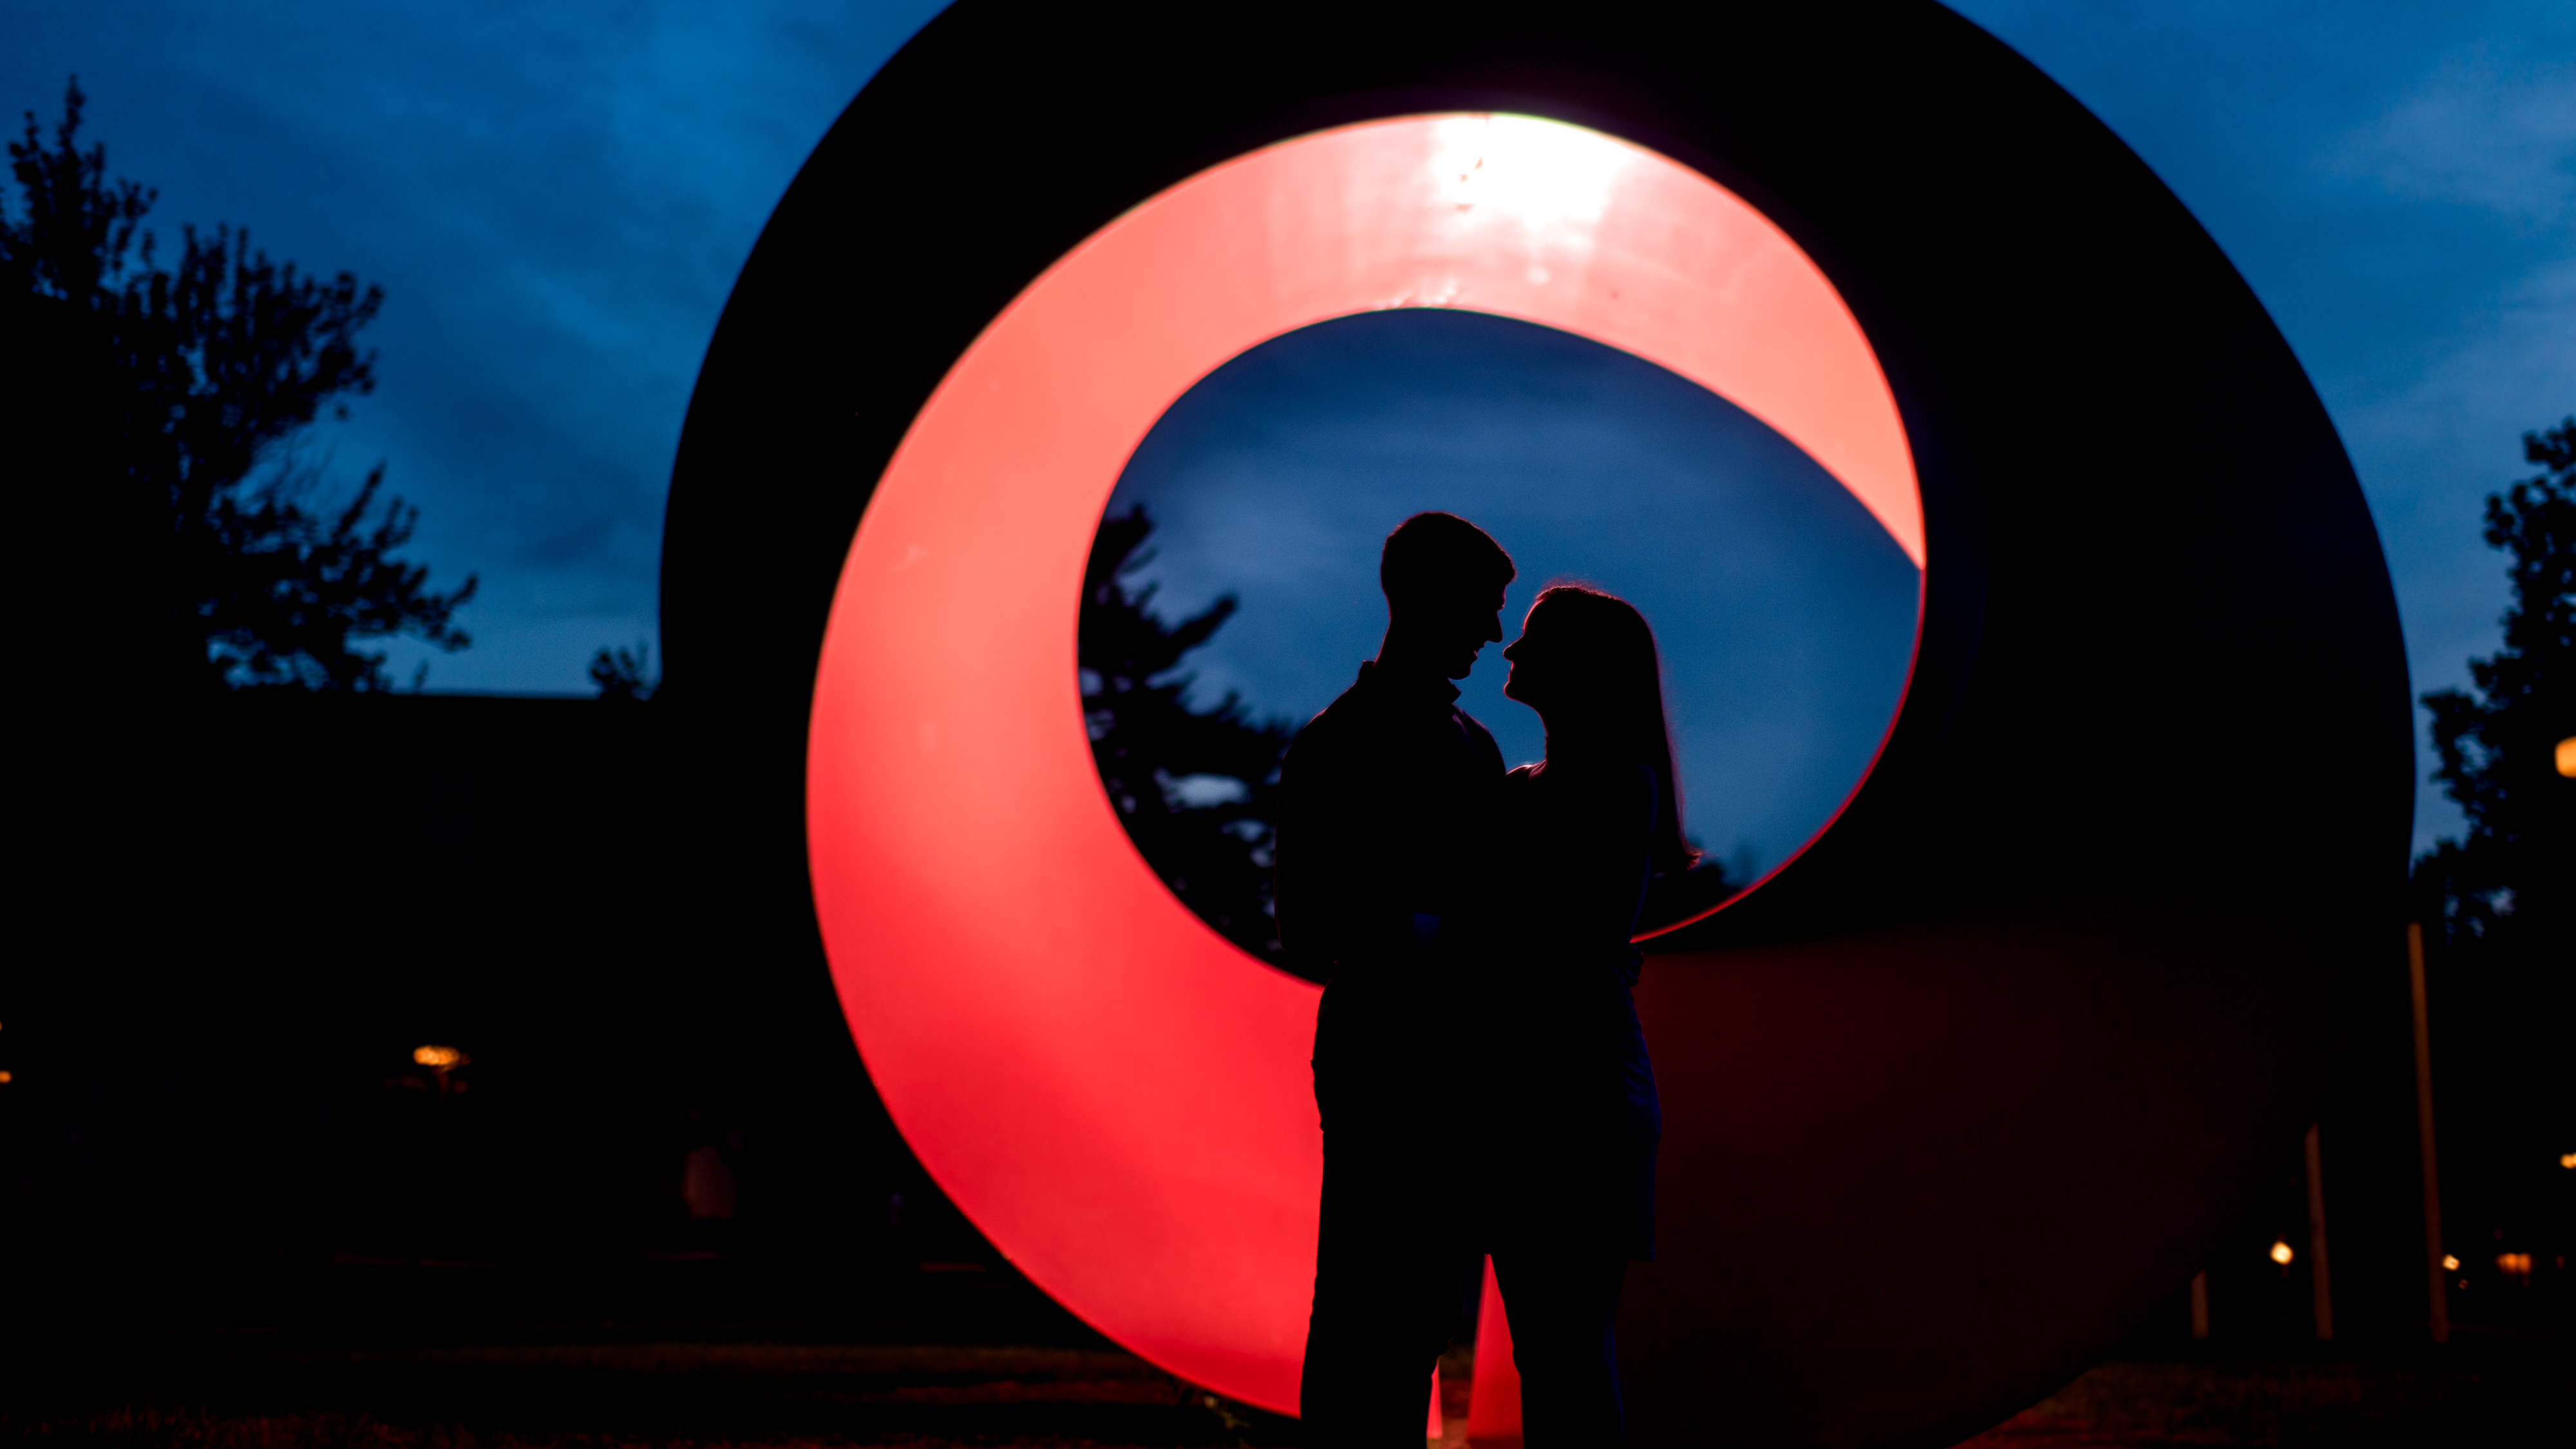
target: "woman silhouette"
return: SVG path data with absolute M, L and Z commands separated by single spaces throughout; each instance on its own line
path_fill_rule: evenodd
M 1488 1239 L 1512 1331 L 1529 1449 L 1617 1445 L 1623 1428 L 1611 1322 L 1628 1260 L 1653 1257 L 1653 1181 L 1661 1112 L 1631 993 L 1643 959 L 1630 942 L 1650 877 L 1687 870 L 1697 857 L 1682 835 L 1655 641 L 1645 619 L 1626 601 L 1585 587 L 1555 586 L 1540 594 L 1504 657 L 1512 663 L 1504 693 L 1540 713 L 1546 729 L 1545 761 L 1510 772 L 1503 853 L 1483 956 L 1489 976 L 1471 988 L 1484 1016 L 1491 1127 Z

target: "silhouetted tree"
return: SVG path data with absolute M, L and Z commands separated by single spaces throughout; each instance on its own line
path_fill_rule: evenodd
M 636 701 L 650 699 L 657 690 L 659 681 L 651 675 L 649 667 L 650 645 L 640 642 L 635 649 L 602 647 L 592 659 L 587 671 L 601 699 Z
M 2576 905 L 2576 783 L 2559 770 L 2559 744 L 2576 733 L 2576 416 L 2524 438 L 2526 458 L 2544 471 L 2486 500 L 2484 539 L 2510 554 L 2513 602 L 2502 618 L 2503 648 L 2468 665 L 2477 693 L 2446 689 L 2425 694 L 2439 764 L 2433 775 L 2462 809 L 2469 828 L 2465 841 L 2444 840 L 2418 863 L 2418 874 L 2437 894 L 2441 935 L 2451 944 L 2488 940 L 2559 951 L 2558 970 L 2576 969 L 2576 940 L 2570 940 L 2571 907 Z
M 2464 1273 L 2481 1278 L 2490 1252 L 2524 1251 L 2543 1263 L 2561 1261 L 2570 1244 L 2566 1199 L 2567 1104 L 2576 1101 L 2576 1080 L 2563 1039 L 2576 987 L 2576 781 L 2558 772 L 2558 743 L 2576 735 L 2576 416 L 2525 438 L 2526 457 L 2544 471 L 2487 499 L 2485 539 L 2510 554 L 2513 600 L 2502 620 L 2502 648 L 2469 664 L 2474 689 L 2428 693 L 2438 778 L 2466 815 L 2466 838 L 2445 840 L 2417 861 L 2416 880 L 2431 952 L 2428 964 L 2447 1232 L 2468 1243 Z M 2454 1297 L 2453 1313 L 2511 1312 L 2516 1290 Z
M 418 512 L 383 490 L 382 464 L 349 496 L 336 495 L 294 445 L 325 407 L 345 418 L 347 398 L 373 389 L 373 359 L 354 340 L 380 309 L 382 292 L 344 272 L 324 283 L 251 248 L 246 231 L 184 227 L 176 270 L 155 266 L 155 237 L 140 226 L 156 195 L 131 180 L 108 180 L 103 146 L 78 147 L 83 95 L 74 82 L 49 145 L 30 111 L 23 140 L 8 144 L 19 204 L 0 194 L 0 288 L 65 315 L 110 392 L 91 437 L 7 440 L 20 487 L 104 486 L 123 490 L 111 514 L 134 524 L 135 537 L 111 541 L 101 567 L 151 590 L 143 673 L 184 688 L 263 686 L 369 691 L 388 687 L 383 653 L 360 651 L 358 641 L 409 636 L 450 652 L 471 642 L 453 617 L 475 591 L 475 579 L 443 594 L 427 587 L 427 568 L 394 557 L 413 535 Z
M 1272 908 L 1271 875 L 1280 759 L 1294 731 L 1282 721 L 1253 722 L 1233 691 L 1211 708 L 1193 711 L 1183 698 L 1193 678 L 1180 667 L 1185 656 L 1206 643 L 1238 607 L 1231 594 L 1177 624 L 1162 621 L 1150 609 L 1156 586 L 1130 587 L 1126 580 L 1152 557 L 1141 549 L 1155 526 L 1140 505 L 1103 522 L 1090 553 L 1078 625 L 1078 660 L 1083 704 L 1098 772 L 1130 837 L 1151 867 L 1192 911 L 1238 946 L 1275 962 L 1283 961 Z

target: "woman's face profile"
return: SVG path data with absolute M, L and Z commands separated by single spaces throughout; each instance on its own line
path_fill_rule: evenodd
M 1524 619 L 1522 635 L 1504 648 L 1503 656 L 1511 665 L 1502 689 L 1505 696 L 1544 713 L 1545 696 L 1552 680 L 1559 672 L 1557 631 L 1548 628 L 1542 606 L 1534 606 Z

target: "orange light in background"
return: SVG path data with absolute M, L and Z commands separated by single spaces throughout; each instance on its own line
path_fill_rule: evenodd
M 2529 1286 L 2533 1270 L 2533 1256 L 2526 1252 L 2499 1253 L 2494 1260 L 2499 1274 L 2520 1286 Z
M 451 1046 L 435 1045 L 423 1045 L 413 1050 L 412 1057 L 415 1063 L 442 1072 L 467 1063 L 471 1060 L 458 1049 Z
M 11 1072 L 4 1070 L 0 1070 L 0 1084 L 6 1084 L 12 1082 L 14 1078 Z
M 2555 747 L 2555 761 L 2557 772 L 2564 777 L 2576 778 L 2576 735 L 2560 740 Z
M 2461 1260 L 2455 1255 L 2446 1254 L 2442 1260 L 2443 1268 L 2447 1271 L 2457 1271 L 2461 1265 Z
M 2292 1262 L 2295 1256 L 2294 1251 L 2286 1240 L 2276 1239 L 2269 1252 L 2270 1260 L 2285 1267 Z
M 2558 1161 L 2561 1168 L 2567 1170 L 2576 1170 L 2576 1152 L 2569 1152 L 2560 1154 Z

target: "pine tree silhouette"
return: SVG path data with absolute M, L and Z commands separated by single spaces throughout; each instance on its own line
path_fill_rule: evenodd
M 1131 588 L 1128 579 L 1153 556 L 1142 549 L 1155 526 L 1142 504 L 1104 520 L 1090 554 L 1078 624 L 1078 659 L 1083 704 L 1096 765 L 1108 796 L 1138 851 L 1178 898 L 1211 927 L 1247 951 L 1285 968 L 1272 907 L 1272 847 L 1277 817 L 1279 763 L 1294 730 L 1283 720 L 1254 721 L 1234 691 L 1206 710 L 1192 710 L 1183 698 L 1193 678 L 1180 667 L 1186 655 L 1206 644 L 1238 608 L 1231 594 L 1179 623 L 1167 623 L 1151 611 L 1156 585 Z

